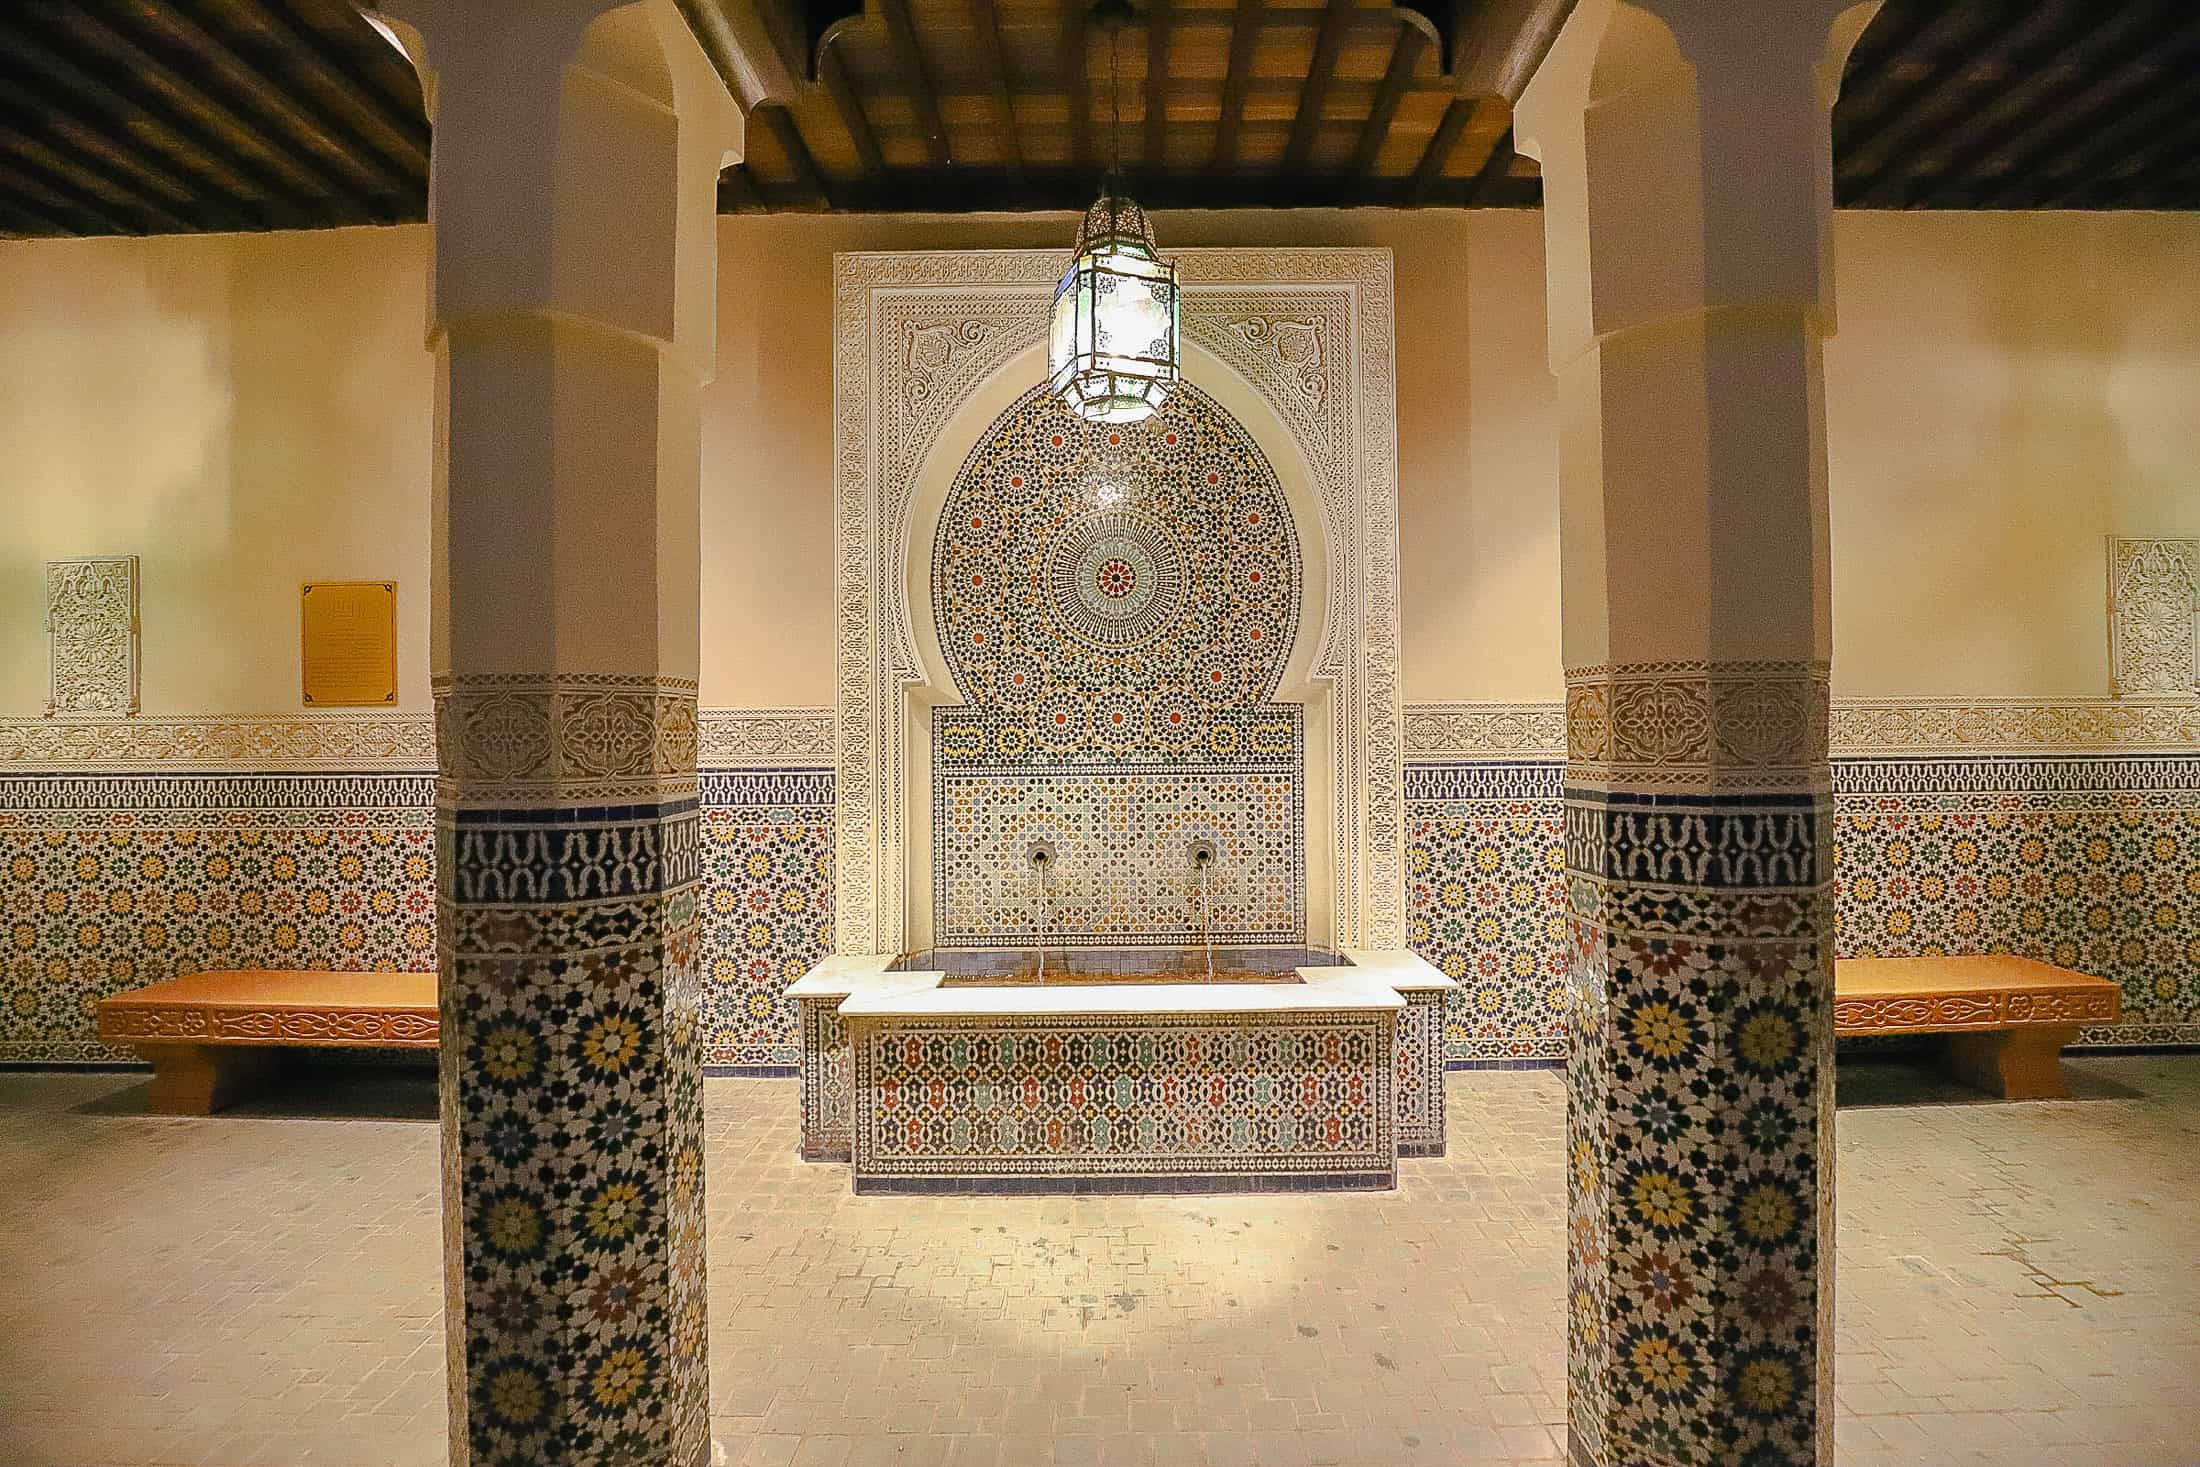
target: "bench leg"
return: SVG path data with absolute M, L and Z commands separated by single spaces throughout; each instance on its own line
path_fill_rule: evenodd
M 174 1115 L 208 1115 L 236 1103 L 260 1087 L 276 1067 L 278 1056 L 274 1049 L 246 1046 L 209 1046 L 186 1044 L 139 1044 L 138 1053 L 154 1065 L 149 1101 L 153 1112 Z
M 1949 1035 L 1945 1053 L 1945 1067 L 1955 1078 L 2004 1099 L 2017 1100 L 2067 1098 L 2069 1094 L 2059 1052 L 2077 1038 L 2078 1026 L 2028 1026 L 2010 1030 L 1972 1032 Z

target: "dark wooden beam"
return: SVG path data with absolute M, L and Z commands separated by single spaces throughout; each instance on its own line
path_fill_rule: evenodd
M 304 102 L 301 93 L 255 66 L 229 39 L 201 20 L 192 0 L 171 0 L 139 11 L 163 40 L 180 68 L 185 55 L 197 61 L 199 75 L 218 80 L 230 91 L 232 109 L 269 133 L 285 133 L 312 145 L 312 163 L 332 184 L 331 192 L 350 192 L 359 182 L 378 192 L 400 193 L 425 184 L 425 156 L 417 173 L 390 160 L 345 123 Z M 350 174 L 351 182 L 338 182 L 332 166 Z M 140 41 L 153 45 L 153 35 L 140 30 Z M 308 150 L 300 146 L 292 151 L 305 158 Z
M 999 18 L 995 0 L 971 0 L 973 28 L 977 37 L 980 63 L 993 98 L 1002 133 L 1005 162 L 1012 175 L 1020 175 L 1024 167 L 1011 84 L 999 28 Z
M 42 206 L 33 200 L 19 194 L 11 196 L 0 195 L 0 219 L 5 221 L 5 232 L 14 237 L 32 238 L 77 235 L 81 231 L 69 219 Z
M 1350 0 L 1329 0 L 1323 12 L 1308 75 L 1303 83 L 1284 157 L 1284 172 L 1295 174 L 1306 171 L 1345 34 L 1345 22 L 1354 7 Z
M 886 21 L 889 38 L 900 65 L 913 84 L 919 123 L 935 167 L 947 167 L 953 160 L 948 137 L 939 106 L 939 95 L 929 68 L 924 59 L 910 15 L 906 0 L 878 0 L 879 9 Z
M 1833 145 L 1837 170 L 1845 176 L 1869 172 L 1867 150 L 1939 81 L 1943 68 L 1958 66 L 1991 19 L 1977 7 L 1954 5 L 1936 11 L 1924 5 L 1912 4 L 1883 10 L 1867 28 L 1851 59 L 1833 115 Z
M 1412 195 L 1417 202 L 1430 198 L 1443 176 L 1445 169 L 1462 133 L 1473 118 L 1477 103 L 1472 97 L 1456 96 L 1451 100 L 1435 132 L 1427 145 L 1411 179 Z
M 1465 12 L 1456 23 L 1451 70 L 1456 88 L 1462 96 L 1502 96 L 1509 102 L 1516 101 L 1549 52 L 1577 0 L 1462 0 L 1459 8 Z
M 2164 179 L 2191 160 L 2194 150 L 2200 147 L 2200 110 L 2189 110 L 2179 120 L 2137 144 L 2122 157 L 2096 171 L 2072 188 L 2060 191 L 2047 201 L 2050 205 L 2087 208 L 2146 205 L 2145 187 L 2150 181 Z
M 1089 172 L 1092 168 L 1091 121 L 1092 104 L 1088 48 L 1088 28 L 1089 8 L 1082 0 L 1063 0 L 1063 27 L 1061 41 L 1061 68 L 1064 75 L 1069 117 L 1071 163 L 1077 170 Z
M 1147 0 L 1145 12 L 1146 58 L 1142 160 L 1148 174 L 1159 173 L 1164 167 L 1168 93 L 1171 15 L 1170 0 Z
M 0 123 L 23 134 L 68 162 L 72 169 L 107 179 L 112 186 L 189 208 L 218 192 L 202 176 L 188 181 L 160 162 L 160 151 L 141 135 L 135 136 L 108 123 L 86 124 L 82 115 L 43 104 L 39 93 L 19 76 L 0 75 Z
M 2187 56 L 2181 72 L 2172 61 L 2159 70 L 2150 84 L 2118 100 L 2123 110 L 2099 126 L 2075 125 L 2069 136 L 2044 154 L 2027 162 L 2022 178 L 2012 178 L 2000 191 L 1980 201 L 1985 207 L 2040 206 L 2070 195 L 2110 161 L 2125 156 L 2132 145 L 2190 116 L 2194 105 L 2188 78 L 2200 69 L 2200 57 Z
M 303 191 L 308 198 L 347 222 L 379 222 L 376 212 L 352 197 L 351 187 L 312 158 L 308 150 L 282 147 L 273 126 L 247 109 L 242 112 L 197 74 L 200 68 L 173 60 L 135 31 L 126 32 L 108 16 L 88 7 L 67 11 L 68 33 L 88 40 L 140 88 L 139 96 L 151 91 L 171 100 L 179 108 L 204 117 L 221 128 L 230 157 L 241 158 L 249 153 L 256 163 L 285 180 L 272 190 L 280 196 Z
M 319 76 L 330 93 L 346 100 L 370 131 L 379 150 L 409 176 L 424 180 L 429 163 L 430 129 L 417 97 L 401 98 L 390 95 L 359 60 L 334 43 L 326 31 L 310 22 L 298 9 L 295 0 L 262 0 L 262 9 L 291 40 L 305 67 Z M 375 45 L 385 44 L 375 36 Z
M 1970 76 L 2005 74 L 2017 56 L 2060 34 L 2068 18 L 2061 5 L 2045 4 L 2034 9 L 2021 21 L 1995 33 L 1989 25 L 1976 44 L 1965 44 L 1942 54 L 1922 81 L 1868 131 L 1836 143 L 1837 166 L 1844 175 L 1857 175 L 1862 185 L 1857 196 L 1867 200 L 1892 188 L 1900 171 L 1900 159 L 1977 103 Z M 1977 12 L 1966 7 L 1951 12 L 1976 22 Z
M 1426 34 L 1418 25 L 1400 22 L 1388 67 L 1360 138 L 1353 164 L 1353 172 L 1364 177 L 1373 176 L 1381 151 L 1420 58 L 1430 42 Z
M 2200 14 L 2194 14 L 2162 35 L 2140 37 L 2123 57 L 2075 95 L 2064 98 L 2004 142 L 2008 168 L 2000 182 L 1977 191 L 1976 201 L 1984 207 L 2008 207 L 2035 201 L 2040 190 L 2094 144 L 2105 150 L 2119 149 L 2127 138 L 2141 136 L 2192 105 L 2188 78 L 2200 72 Z
M 1226 174 L 1174 171 L 1138 181 L 1139 202 L 1156 209 L 1338 208 L 1355 206 L 1465 208 L 1472 181 L 1447 177 L 1419 194 L 1410 178 L 1366 179 L 1340 174 L 1286 176 L 1270 170 L 1238 170 Z M 896 168 L 886 188 L 850 197 L 844 213 L 1080 212 L 1090 201 L 1093 180 L 1089 172 L 1028 162 L 1020 181 L 1000 166 L 960 164 L 947 168 Z M 1488 205 L 1516 207 L 1533 204 L 1539 196 L 1533 179 L 1516 179 L 1492 184 Z M 766 207 L 784 207 L 783 202 L 767 198 Z
M 836 201 L 800 131 L 789 109 L 782 104 L 768 103 L 752 109 L 752 120 L 761 121 L 787 160 L 803 208 L 813 211 L 822 211 L 836 207 Z
M 733 164 L 721 172 L 718 190 L 719 212 L 750 213 L 768 212 L 768 207 L 757 188 L 745 164 Z
M 192 177 L 207 180 L 210 196 L 226 191 L 252 214 L 258 228 L 289 227 L 311 222 L 313 218 L 295 199 L 293 184 L 255 157 L 232 147 L 202 121 L 159 91 L 139 90 L 127 96 L 99 72 L 78 59 L 85 51 L 80 39 L 26 15 L 11 41 L 11 55 L 22 67 L 15 74 L 18 81 L 37 92 L 55 111 L 81 119 L 91 129 L 144 138 L 165 152 Z
M 1510 178 L 1512 165 L 1517 155 L 1513 129 L 1509 128 L 1494 142 L 1479 167 L 1467 191 L 1466 204 L 1471 207 L 1495 201 L 1495 192 L 1502 183 Z
M 42 179 L 57 180 L 95 201 L 109 201 L 131 212 L 132 232 L 150 232 L 146 226 L 173 232 L 189 232 L 198 227 L 195 222 L 171 211 L 164 199 L 97 157 L 49 133 L 41 135 L 33 130 L 38 125 L 0 113 L 0 157 L 7 157 Z
M 1938 130 L 1914 151 L 1945 160 L 1931 171 L 1899 166 L 1887 168 L 1857 196 L 1865 206 L 1913 207 L 1931 200 L 1942 183 L 1964 176 L 1962 171 L 1992 148 L 1996 128 L 2065 81 L 2056 61 L 2081 45 L 2106 21 L 2132 14 L 2132 6 L 2118 10 L 2081 7 L 2070 9 L 2048 5 L 1989 44 L 1976 63 L 1988 78 L 2009 78 L 1985 99 L 1960 76 L 1943 82 L 1936 105 L 1916 108 L 1904 131 L 1911 137 L 1924 136 L 1914 113 L 1932 112 Z
M 143 220 L 123 212 L 110 202 L 5 147 L 7 140 L 0 137 L 0 189 L 5 189 L 18 203 L 33 200 L 65 216 L 73 215 L 92 224 L 92 228 L 72 231 L 85 234 L 141 235 L 151 232 Z
M 1253 53 L 1262 22 L 1262 0 L 1238 0 L 1233 19 L 1229 57 L 1224 80 L 1212 169 L 1216 173 L 1226 173 L 1235 167 L 1246 89 L 1251 74 Z
M 887 170 L 884 155 L 841 53 L 843 49 L 828 39 L 820 56 L 819 66 L 822 83 L 833 100 L 840 119 L 863 166 L 867 183 L 876 184 L 885 178 Z

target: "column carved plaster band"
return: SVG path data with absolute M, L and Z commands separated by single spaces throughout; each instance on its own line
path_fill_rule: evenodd
M 1618 789 L 1711 787 L 1760 790 L 1806 789 L 1822 784 L 1829 717 L 1826 664 L 1782 661 L 1678 661 L 1569 668 L 1566 718 L 1569 781 Z
M 441 675 L 434 680 L 439 774 L 446 795 L 454 792 L 469 805 L 609 804 L 694 797 L 698 733 L 696 685 L 693 679 L 596 673 Z
M 951 417 L 1008 361 L 1043 345 L 1047 305 L 1063 262 L 1058 250 L 849 254 L 835 259 L 836 935 L 843 952 L 894 951 L 903 932 L 907 903 L 909 687 L 924 680 L 910 627 L 904 574 L 914 491 L 925 460 Z M 1303 458 L 1319 495 L 1330 570 L 1321 604 L 1327 633 L 1312 672 L 1330 682 L 1337 714 L 1330 844 L 1338 941 L 1395 946 L 1403 935 L 1402 709 L 1399 694 L 1399 624 L 1392 278 L 1388 251 L 1361 249 L 1182 250 L 1185 339 L 1227 364 L 1277 415 Z

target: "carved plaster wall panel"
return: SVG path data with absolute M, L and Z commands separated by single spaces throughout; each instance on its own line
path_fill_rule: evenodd
M 837 935 L 843 952 L 894 952 L 901 944 L 909 907 L 908 834 L 910 779 L 912 690 L 924 682 L 905 592 L 913 500 L 924 464 L 950 420 L 1009 361 L 1043 344 L 1047 304 L 1063 261 L 1056 250 L 842 255 L 836 259 L 835 364 Z M 1179 251 L 1185 339 L 1229 368 L 1281 422 L 1311 477 L 1328 550 L 1326 586 L 1308 586 L 1308 615 L 1321 608 L 1325 631 L 1313 666 L 1337 709 L 1323 841 L 1334 878 L 1324 895 L 1339 943 L 1395 947 L 1403 930 L 1402 708 L 1399 699 L 1396 446 L 1391 257 L 1384 249 Z
M 48 714 L 131 716 L 139 710 L 139 626 L 138 559 L 135 555 L 54 560 L 46 563 L 46 596 L 50 667 Z
M 2189 696 L 2200 691 L 2200 539 L 2109 538 L 2109 608 L 2112 690 L 2119 696 Z

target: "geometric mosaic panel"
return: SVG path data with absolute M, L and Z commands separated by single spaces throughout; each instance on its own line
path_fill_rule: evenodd
M 1085 423 L 1043 387 L 1026 394 L 989 426 L 954 478 L 931 551 L 935 631 L 965 706 L 935 710 L 934 939 L 938 945 L 1010 945 L 1035 940 L 1041 925 L 1027 849 L 1042 830 L 1058 853 L 1049 878 L 1058 911 L 1048 930 L 1065 942 L 1146 945 L 1182 942 L 1201 930 L 1186 848 L 1199 835 L 1218 846 L 1211 930 L 1239 942 L 1296 941 L 1304 934 L 1303 709 L 1270 703 L 1290 654 L 1300 612 L 1302 566 L 1288 503 L 1274 472 L 1244 429 L 1205 392 L 1183 383 L 1153 419 L 1131 426 Z
M 935 942 L 938 946 L 1019 946 L 1037 942 L 1043 923 L 1049 945 L 1169 945 L 1199 941 L 1203 924 L 1215 940 L 1241 944 L 1301 943 L 1305 930 L 1303 793 L 1297 770 L 1186 769 L 937 775 L 936 781 Z M 1211 841 L 1217 854 L 1205 886 L 1195 879 L 1189 853 L 1193 840 Z M 1025 853 L 1040 840 L 1052 843 L 1057 859 L 1048 869 L 1044 895 Z
M 1241 1015 L 1227 1024 L 1202 1016 L 1037 1016 L 1012 1022 L 944 1019 L 861 1020 L 851 1026 L 855 1056 L 854 1166 L 858 1191 L 869 1181 L 969 1183 L 982 1179 L 1155 1178 L 1253 1179 L 1308 1174 L 1386 1185 L 1393 1174 L 1395 1019 L 1387 1012 Z
M 0 975 L 0 1060 L 80 1062 L 132 1059 L 131 1050 L 98 1043 L 93 1012 L 101 998 L 193 971 L 242 967 L 403 971 L 435 968 L 434 846 L 431 781 L 417 776 L 54 776 L 0 780 Z
M 800 1051 L 794 1002 L 784 996 L 785 989 L 833 949 L 832 776 L 820 771 L 705 776 L 702 830 L 703 902 L 701 1027 L 706 1065 L 786 1065 L 798 1062 Z

